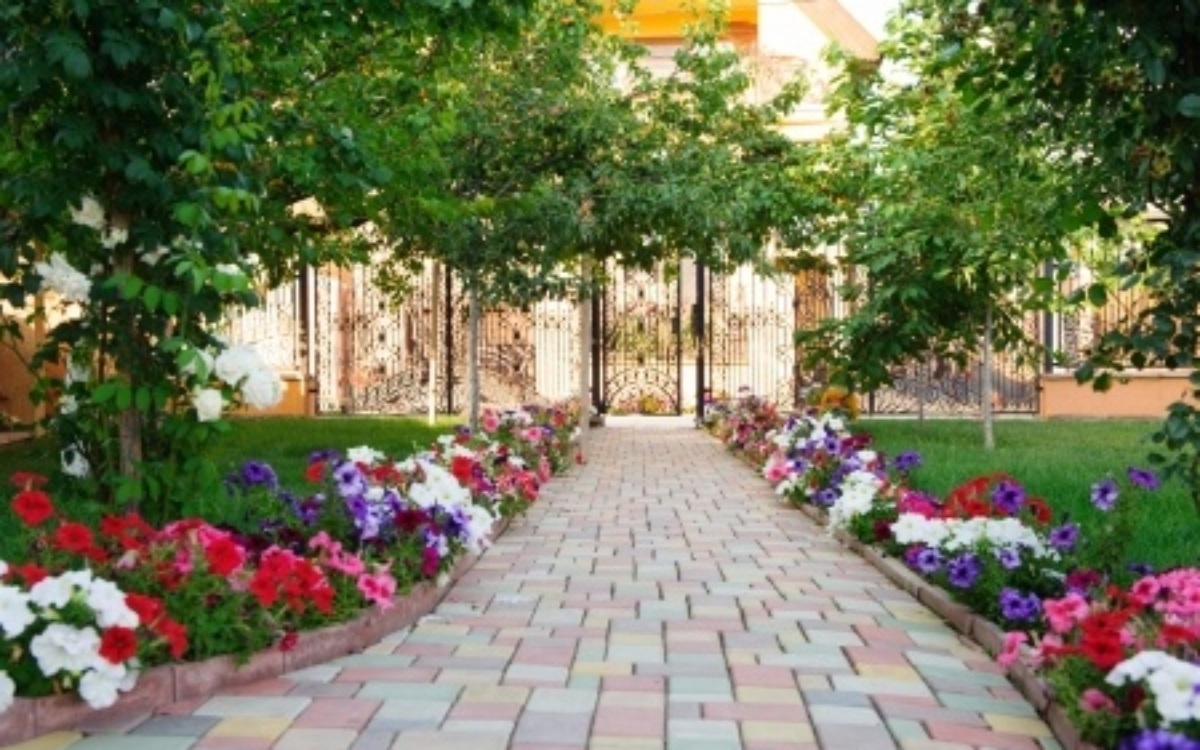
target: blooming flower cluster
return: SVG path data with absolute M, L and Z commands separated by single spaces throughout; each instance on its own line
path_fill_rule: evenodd
M 25 691 L 41 695 L 74 688 L 91 707 L 103 708 L 114 704 L 120 691 L 128 691 L 135 685 L 138 671 L 139 629 L 144 622 L 118 586 L 84 568 L 54 576 L 31 576 L 0 562 L 0 629 L 0 713 L 8 708 L 19 687 L 13 676 L 25 683 Z

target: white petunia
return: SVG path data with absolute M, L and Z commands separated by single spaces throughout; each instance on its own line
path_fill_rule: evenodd
M 5 712 L 13 705 L 16 688 L 15 684 L 6 671 L 0 670 L 0 715 Z
M 42 673 L 48 677 L 63 672 L 78 674 L 93 667 L 103 660 L 99 655 L 100 637 L 94 628 L 78 628 L 61 623 L 52 623 L 45 631 L 34 637 L 30 643 L 30 652 L 35 658 Z
M 109 665 L 103 668 L 90 670 L 84 674 L 80 680 L 78 689 L 80 697 L 93 709 L 100 709 L 107 708 L 115 704 L 119 696 L 119 690 L 124 682 L 127 675 L 127 671 L 124 665 Z
M 1147 675 L 1165 665 L 1172 658 L 1164 652 L 1157 650 L 1144 650 L 1116 665 L 1108 674 L 1104 680 L 1109 684 L 1118 687 L 1130 682 L 1137 682 L 1145 679 Z
M 52 576 L 43 579 L 31 587 L 29 593 L 30 602 L 44 609 L 61 609 L 70 601 L 75 592 L 76 588 L 74 584 L 64 576 Z
M 125 594 L 111 581 L 100 578 L 95 578 L 87 590 L 87 602 L 96 615 L 96 621 L 100 628 L 122 627 L 133 629 L 138 627 L 139 619 L 137 615 L 126 603 Z
M 382 461 L 386 458 L 386 454 L 381 451 L 365 445 L 348 449 L 346 455 L 347 459 L 356 464 L 364 464 L 370 466 Z
M 36 618 L 29 606 L 29 595 L 15 587 L 0 584 L 0 627 L 7 638 L 12 639 L 19 637 Z

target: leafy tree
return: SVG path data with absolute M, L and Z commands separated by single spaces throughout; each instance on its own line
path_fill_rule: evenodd
M 509 28 L 525 6 L 520 2 L 461 3 L 443 0 L 341 4 L 255 0 L 75 0 L 69 3 L 6 3 L 0 10 L 0 105 L 7 129 L 0 142 L 0 269 L 5 300 L 20 308 L 33 293 L 53 291 L 71 314 L 54 327 L 34 365 L 60 365 L 64 374 L 45 378 L 39 396 L 61 404 L 52 425 L 64 449 L 64 463 L 106 501 L 143 502 L 154 515 L 169 516 L 203 497 L 215 482 L 211 467 L 198 459 L 200 445 L 222 429 L 219 412 L 227 400 L 270 401 L 279 385 L 251 380 L 245 357 L 210 361 L 222 348 L 210 332 L 229 304 L 253 304 L 257 254 L 273 277 L 288 270 L 296 243 L 279 229 L 288 225 L 280 206 L 291 196 L 322 186 L 321 200 L 333 206 L 361 205 L 375 177 L 349 137 L 323 148 L 349 127 L 337 120 L 352 111 L 345 78 L 331 96 L 319 84 L 324 73 L 354 70 L 354 45 L 407 36 L 437 46 L 445 35 Z M 287 120 L 273 111 L 306 97 L 327 117 Z M 290 53 L 273 65 L 255 54 L 271 50 Z M 385 60 L 366 71 L 377 76 L 388 68 Z M 288 137 L 308 125 L 315 136 Z M 333 173 L 327 185 L 313 175 Z M 32 316 L 52 313 L 39 305 Z M 344 168 L 326 170 L 332 159 Z
M 828 142 L 826 162 L 835 209 L 825 229 L 831 243 L 841 243 L 848 282 L 841 291 L 852 309 L 848 316 L 828 320 L 798 336 L 809 365 L 832 364 L 840 377 L 856 388 L 871 389 L 891 383 L 893 369 L 917 357 L 951 360 L 963 365 L 975 354 L 982 354 L 984 445 L 992 446 L 990 355 L 996 348 L 1029 355 L 1036 349 L 1022 325 L 1026 310 L 1044 306 L 1054 287 L 1050 279 L 1035 280 L 1045 263 L 1065 254 L 1057 227 L 1059 183 L 1038 129 L 1017 128 L 1021 116 L 955 90 L 954 81 L 962 62 L 938 46 L 932 28 L 917 15 L 901 15 L 892 20 L 890 39 L 881 45 L 884 66 L 843 60 L 843 75 L 833 101 L 845 114 L 849 127 Z
M 1035 3 L 1007 0 L 976 3 L 963 0 L 924 0 L 910 7 L 935 25 L 940 46 L 958 51 L 967 62 L 955 83 L 962 93 L 994 99 L 998 104 L 1026 113 L 1026 121 L 1046 124 L 1060 153 L 1072 155 L 1060 165 L 1067 178 L 1062 184 L 1073 215 L 1101 223 L 1111 232 L 1111 215 L 1135 215 L 1152 208 L 1163 217 L 1164 229 L 1144 246 L 1128 254 L 1119 270 L 1124 287 L 1141 286 L 1151 298 L 1148 307 L 1102 338 L 1077 376 L 1103 390 L 1126 368 L 1161 367 L 1191 371 L 1192 399 L 1171 404 L 1164 426 L 1153 437 L 1167 451 L 1151 456 L 1188 481 L 1200 510 L 1200 420 L 1195 403 L 1200 394 L 1200 373 L 1196 366 L 1197 315 L 1200 310 L 1200 276 L 1195 272 L 1200 255 L 1200 52 L 1200 6 L 1190 0 L 1148 3 L 1135 0 L 1051 0 Z M 1100 303 L 1106 293 L 1100 286 L 1088 291 Z

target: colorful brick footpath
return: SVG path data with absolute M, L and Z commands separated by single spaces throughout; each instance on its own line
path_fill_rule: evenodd
M 451 591 L 435 613 L 365 652 L 143 716 L 43 737 L 25 746 L 42 750 L 180 750 L 205 748 L 295 750 L 489 750 L 493 748 L 663 748 L 844 748 L 849 749 L 1058 748 L 1048 728 L 987 656 L 804 516 L 780 503 L 766 483 L 712 439 L 681 419 L 619 418 L 588 434 L 588 463 L 553 481 L 529 516 L 516 522 Z

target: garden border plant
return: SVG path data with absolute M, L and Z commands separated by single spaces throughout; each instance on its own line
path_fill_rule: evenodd
M 270 677 L 364 647 L 430 611 L 496 531 L 535 501 L 542 484 L 580 458 L 576 415 L 567 409 L 530 407 L 485 413 L 479 432 L 460 428 L 437 439 L 432 447 L 398 462 L 367 446 L 311 455 L 304 491 L 286 490 L 268 465 L 250 460 L 227 480 L 226 506 L 242 509 L 216 520 L 184 519 L 156 528 L 132 513 L 107 516 L 93 527 L 69 518 L 56 507 L 36 474 L 17 474 L 12 509 L 25 526 L 34 555 L 19 563 L 0 565 L 0 741 L 17 742 L 86 720 L 93 710 L 144 711 L 169 702 L 206 695 L 217 687 Z M 396 603 L 397 590 L 411 594 Z
M 1027 495 L 1017 480 L 1000 474 L 966 480 L 942 501 L 913 488 L 910 475 L 921 457 L 905 451 L 890 460 L 870 449 L 870 437 L 848 431 L 854 399 L 837 392 L 825 394 L 815 409 L 782 415 L 773 404 L 745 393 L 735 402 L 707 404 L 703 424 L 775 485 L 777 490 L 947 622 L 997 656 L 1015 684 L 1045 718 L 1065 747 L 1200 748 L 1200 668 L 1194 664 L 1200 642 L 1200 618 L 1193 603 L 1200 594 L 1200 571 L 1182 568 L 1158 576 L 1126 566 L 1119 549 L 1129 534 L 1131 499 L 1111 476 L 1092 485 L 1092 503 L 1105 514 L 1102 523 L 1084 528 L 1065 519 L 1055 527 L 1049 503 Z M 1125 475 L 1133 491 L 1157 490 L 1158 478 L 1145 469 L 1130 468 Z

